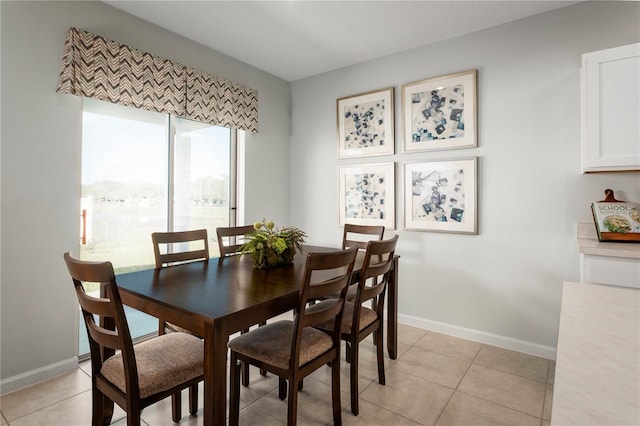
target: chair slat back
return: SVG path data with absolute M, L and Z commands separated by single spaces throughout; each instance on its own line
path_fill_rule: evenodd
M 126 375 L 136 382 L 133 386 L 137 387 L 136 363 L 133 349 L 133 345 L 111 262 L 89 262 L 75 259 L 67 251 L 64 255 L 65 263 L 73 281 L 87 331 L 91 354 L 93 374 L 98 374 L 104 361 L 118 350 L 122 352 Z M 101 294 L 98 298 L 85 293 L 85 283 L 99 283 L 101 288 Z
M 294 328 L 291 357 L 293 365 L 297 365 L 301 339 L 304 328 L 330 321 L 334 322 L 334 345 L 339 345 L 340 339 L 340 326 L 347 290 L 351 277 L 358 250 L 355 246 L 345 250 L 332 252 L 308 253 L 300 291 L 299 303 L 294 320 Z M 341 295 L 338 299 L 329 299 L 328 296 L 337 292 Z M 328 298 L 312 305 L 308 303 L 324 297 Z
M 387 240 L 369 242 L 366 251 L 355 300 L 356 307 L 353 314 L 365 301 L 374 299 L 374 306 L 381 310 L 384 302 L 384 295 L 396 249 L 398 234 L 392 238 Z
M 244 236 L 254 231 L 253 225 L 244 225 L 246 226 L 228 227 L 220 227 L 216 228 L 217 237 L 220 254 L 219 263 L 221 263 L 225 257 L 236 255 L 239 253 L 239 250 L 244 243 Z
M 344 227 L 342 247 L 344 249 L 349 247 L 356 246 L 361 250 L 366 250 L 368 242 L 371 240 L 383 240 L 385 226 L 371 226 L 351 224 L 345 224 Z
M 152 238 L 154 249 L 156 268 L 178 263 L 182 263 L 199 260 L 209 260 L 208 234 L 206 229 L 199 229 L 197 230 L 170 232 L 158 232 L 152 233 Z M 177 249 L 177 244 L 198 243 L 200 248 L 193 250 L 181 250 Z

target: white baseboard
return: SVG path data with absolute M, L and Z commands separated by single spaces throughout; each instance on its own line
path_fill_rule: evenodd
M 556 360 L 556 348 L 535 343 L 512 338 L 454 325 L 403 314 L 398 314 L 398 322 L 404 324 L 427 330 L 449 335 L 499 347 L 540 357 L 553 360 Z
M 0 394 L 2 395 L 37 383 L 54 377 L 74 371 L 78 368 L 78 361 L 77 356 L 64 360 L 10 377 L 0 380 Z

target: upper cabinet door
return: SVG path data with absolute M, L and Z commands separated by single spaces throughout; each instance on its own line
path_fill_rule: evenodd
M 582 151 L 582 172 L 627 171 L 640 170 L 640 43 L 620 47 L 582 54 L 581 87 Z

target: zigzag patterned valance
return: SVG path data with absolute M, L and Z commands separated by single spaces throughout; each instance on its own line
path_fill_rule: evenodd
M 76 28 L 69 28 L 65 44 L 57 92 L 88 97 L 128 106 L 170 114 L 189 119 L 225 127 L 235 128 L 258 133 L 258 108 L 257 91 L 151 54 Z

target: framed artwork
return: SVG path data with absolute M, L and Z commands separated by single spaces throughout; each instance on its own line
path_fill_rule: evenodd
M 339 222 L 342 226 L 346 223 L 365 225 L 382 225 L 389 229 L 395 229 L 395 167 L 394 162 L 388 163 L 368 164 L 339 167 Z
M 395 143 L 394 138 L 394 89 L 393 87 L 375 91 L 337 99 L 337 111 L 339 158 L 359 157 L 364 156 L 394 154 Z
M 439 77 L 406 84 L 402 86 L 404 124 L 405 128 L 404 150 L 407 152 L 416 151 L 477 147 L 476 130 L 477 105 L 476 94 L 476 69 L 464 72 Z
M 477 157 L 465 159 L 424 161 L 405 164 L 405 174 L 404 178 L 405 192 L 405 229 L 412 230 L 473 234 L 477 234 Z

